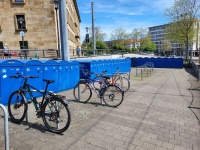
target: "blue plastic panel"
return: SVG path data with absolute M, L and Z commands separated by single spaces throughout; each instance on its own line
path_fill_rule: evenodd
M 70 61 L 70 67 L 71 65 L 70 72 L 70 89 L 74 88 L 77 84 L 80 79 L 80 65 L 78 61 Z
M 4 61 L 0 61 L 0 76 L 1 74 L 0 81 L 0 87 L 1 85 L 0 94 L 0 103 L 7 105 L 8 104 L 8 100 L 10 95 L 13 91 L 18 90 L 21 84 L 22 80 L 22 78 L 14 79 L 13 77 L 11 80 L 10 76 L 16 75 L 16 73 L 24 74 L 24 70 L 23 63 L 19 61 L 15 60 L 6 60 Z
M 42 61 L 44 65 L 43 70 L 44 68 L 43 73 L 44 71 L 43 75 L 43 79 L 53 80 L 56 82 L 49 84 L 48 89 L 50 91 L 58 92 L 59 91 L 58 86 L 59 88 L 58 74 L 59 70 L 58 69 L 58 63 L 56 61 L 52 60 L 47 60 L 49 61 Z M 44 81 L 44 86 L 45 88 L 46 84 Z
M 62 91 L 70 89 L 70 81 L 71 83 L 70 76 L 70 70 L 71 66 L 69 62 L 67 61 L 57 61 L 58 63 L 59 68 L 58 69 L 59 73 L 57 74 L 59 75 L 58 78 L 58 85 L 59 87 L 58 86 L 59 91 Z

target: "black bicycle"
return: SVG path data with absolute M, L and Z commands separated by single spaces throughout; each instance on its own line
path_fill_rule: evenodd
M 81 79 L 78 84 L 74 87 L 73 94 L 75 99 L 78 100 L 83 103 L 89 101 L 92 95 L 92 91 L 94 91 L 100 99 L 104 101 L 105 104 L 111 107 L 116 107 L 120 105 L 123 101 L 124 95 L 124 91 L 114 84 L 112 86 L 109 81 L 110 77 L 102 75 L 101 76 L 101 80 L 87 79 Z M 88 75 L 92 74 L 96 74 L 96 76 L 99 76 L 99 74 L 93 73 L 85 73 Z M 94 86 L 94 83 L 99 84 L 99 88 L 96 87 L 98 86 Z
M 48 130 L 49 130 L 54 133 L 61 133 L 65 131 L 69 128 L 71 120 L 71 116 L 67 101 L 65 96 L 57 95 L 53 92 L 47 91 L 48 87 L 49 84 L 55 82 L 52 80 L 48 80 L 44 79 L 43 81 L 45 81 L 46 85 L 45 90 L 39 90 L 28 83 L 28 79 L 31 78 L 29 79 L 39 78 L 36 76 L 23 76 L 20 74 L 15 75 L 17 76 L 10 76 L 10 78 L 23 78 L 21 88 L 20 86 L 19 90 L 13 92 L 10 96 L 8 102 L 8 110 L 11 120 L 12 121 L 16 123 L 21 123 L 24 119 L 26 115 L 28 108 L 28 104 L 32 102 L 35 108 L 37 117 L 42 117 L 44 124 Z M 37 101 L 36 97 L 33 96 L 33 92 L 38 92 L 42 94 L 42 101 L 40 102 Z M 27 92 L 30 96 L 32 98 L 28 101 L 27 102 L 26 96 Z

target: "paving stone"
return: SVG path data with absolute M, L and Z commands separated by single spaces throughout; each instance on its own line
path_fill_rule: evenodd
M 31 104 L 29 108 L 29 124 L 23 123 L 19 125 L 9 122 L 10 144 L 10 149 L 15 150 L 19 149 L 22 150 L 34 150 L 38 149 L 43 150 L 56 150 L 54 149 L 64 150 L 68 149 L 73 150 L 144 150 L 199 150 L 200 144 L 200 127 L 194 113 L 200 118 L 199 112 L 195 109 L 193 114 L 188 106 L 193 97 L 195 101 L 193 105 L 200 106 L 200 102 L 198 102 L 200 95 L 199 91 L 189 91 L 190 85 L 200 87 L 200 83 L 188 72 L 184 69 L 161 69 L 155 68 L 154 72 L 143 80 L 134 79 L 133 75 L 135 71 L 131 72 L 131 87 L 135 92 L 128 91 L 125 94 L 124 102 L 119 107 L 115 108 L 89 103 L 84 104 L 71 101 L 69 106 L 72 114 L 72 121 L 69 129 L 61 135 L 48 132 L 43 124 L 42 119 L 35 116 L 35 112 Z M 71 90 L 58 93 L 61 94 L 68 95 L 69 97 L 73 97 L 73 90 Z M 4 142 L 4 138 L 0 138 L 0 150 L 3 146 Z M 99 104 L 99 100 L 93 95 L 93 101 Z M 3 119 L 1 117 L 0 126 L 3 126 Z M 4 115 L 2 111 L 0 111 L 0 115 Z M 3 135 L 3 131 L 0 130 L 0 134 Z
M 166 148 L 158 146 L 156 146 L 154 150 L 168 150 Z
M 156 145 L 152 144 L 144 142 L 143 147 L 149 150 L 154 150 L 155 146 Z
M 174 144 L 170 144 L 170 143 L 163 142 L 162 145 L 162 147 L 173 150 L 174 146 Z

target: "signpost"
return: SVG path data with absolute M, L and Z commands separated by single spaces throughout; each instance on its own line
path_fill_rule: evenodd
M 24 31 L 20 31 L 20 35 L 22 36 L 22 48 L 23 50 L 25 46 L 24 45 L 24 38 L 25 32 Z M 24 58 L 27 59 L 26 49 L 25 51 L 24 49 Z

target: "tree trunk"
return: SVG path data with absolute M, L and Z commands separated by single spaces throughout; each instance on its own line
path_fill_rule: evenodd
M 189 50 L 189 45 L 188 47 L 189 42 L 188 35 L 186 38 L 186 44 L 185 42 L 186 46 L 185 44 L 186 52 L 186 59 L 190 58 L 189 57 L 189 52 L 188 54 Z

